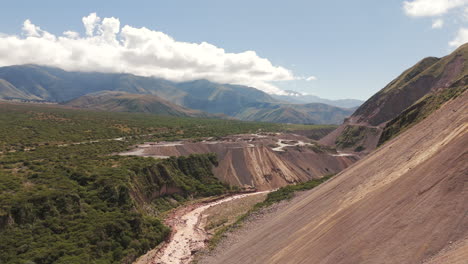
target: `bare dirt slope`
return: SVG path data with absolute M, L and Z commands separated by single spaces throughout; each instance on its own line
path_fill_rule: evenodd
M 338 173 L 359 159 L 358 155 L 339 155 L 335 152 L 321 148 L 306 137 L 292 134 L 269 134 L 261 135 L 251 134 L 232 136 L 217 140 L 209 140 L 201 142 L 170 142 L 150 143 L 140 146 L 135 150 L 124 154 L 129 154 L 162 158 L 170 156 L 184 156 L 197 153 L 216 153 L 219 163 L 214 169 L 215 176 L 228 184 L 244 187 L 252 187 L 258 190 L 269 190 L 298 182 L 302 182 L 330 174 Z
M 468 92 L 447 103 L 429 117 L 375 151 L 326 183 L 293 201 L 289 207 L 273 217 L 261 227 L 248 233 L 242 240 L 209 261 L 209 263 L 420 263 L 427 260 L 429 263 L 441 263 L 436 261 L 444 259 L 455 260 L 449 263 L 466 263 L 466 238 L 468 237 Z M 433 256 L 436 262 L 430 262 Z

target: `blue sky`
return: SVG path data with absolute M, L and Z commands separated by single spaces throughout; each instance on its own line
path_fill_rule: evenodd
M 468 24 L 464 12 L 468 1 L 453 0 L 454 4 L 448 7 L 438 6 L 428 6 L 433 12 L 423 5 L 425 0 L 416 0 L 407 2 L 421 2 L 421 7 L 405 12 L 403 0 L 386 1 L 364 0 L 359 1 L 339 0 L 315 1 L 296 0 L 282 1 L 246 0 L 230 1 L 211 0 L 189 1 L 87 1 L 58 1 L 52 0 L 32 1 L 16 0 L 2 3 L 2 15 L 0 19 L 0 32 L 4 34 L 0 41 L 0 56 L 2 41 L 6 42 L 6 37 L 15 35 L 25 40 L 24 21 L 29 19 L 32 25 L 59 37 L 65 31 L 74 31 L 86 36 L 82 18 L 94 12 L 102 19 L 113 17 L 118 19 L 121 27 L 128 25 L 134 28 L 146 27 L 151 30 L 165 33 L 178 42 L 200 43 L 207 42 L 231 54 L 240 54 L 246 51 L 255 51 L 256 55 L 246 54 L 239 56 L 232 55 L 234 69 L 255 64 L 255 69 L 243 70 L 231 77 L 217 76 L 230 74 L 230 70 L 216 68 L 216 73 L 199 72 L 193 68 L 194 75 L 213 80 L 257 86 L 264 90 L 269 90 L 268 83 L 282 89 L 290 89 L 332 99 L 343 98 L 367 99 L 404 70 L 426 56 L 444 56 L 456 48 L 450 44 Z M 155 71 L 157 76 L 177 80 L 185 80 L 193 77 L 174 72 L 170 71 Z M 141 65 L 131 73 L 145 75 L 153 74 L 142 69 Z M 444 22 L 442 28 L 431 28 L 438 19 Z M 15 59 L 1 61 L 0 57 L 0 63 L 5 65 L 19 62 Z M 87 61 L 80 64 L 85 71 L 91 63 Z M 77 70 L 67 62 L 63 68 Z M 318 80 L 306 81 L 308 76 L 315 76 Z M 98 69 L 110 69 L 109 65 L 100 65 Z M 33 31 L 38 32 L 37 37 L 45 37 L 43 31 Z M 259 69 L 266 71 L 257 79 Z M 263 59 L 268 60 L 272 65 L 264 65 Z M 128 68 L 133 63 L 126 63 L 121 66 Z M 226 56 L 218 63 L 225 64 Z M 465 38 L 458 36 L 463 43 Z M 56 64 L 62 63 L 58 58 Z M 209 62 L 214 65 L 219 62 Z

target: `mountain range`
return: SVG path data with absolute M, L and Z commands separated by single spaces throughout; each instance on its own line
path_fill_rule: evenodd
M 140 94 L 132 94 L 124 92 L 108 91 L 103 91 L 85 95 L 64 103 L 65 105 L 74 107 L 91 109 L 114 112 L 127 112 L 150 113 L 157 113 L 161 115 L 166 115 L 182 117 L 199 117 L 203 118 L 218 117 L 223 117 L 219 115 L 210 114 L 198 110 L 194 110 L 183 107 L 162 99 L 159 97 L 154 95 Z
M 344 108 L 316 103 L 301 104 L 291 103 L 276 99 L 264 92 L 254 88 L 240 85 L 220 84 L 202 80 L 178 83 L 156 78 L 136 76 L 129 74 L 122 74 L 87 72 L 70 72 L 55 68 L 36 65 L 19 65 L 0 68 L 0 98 L 64 103 L 78 107 L 93 108 L 111 111 L 125 111 L 132 112 L 139 111 L 160 114 L 181 116 L 191 112 L 190 116 L 210 116 L 210 114 L 223 115 L 243 120 L 288 123 L 338 124 L 352 113 L 354 109 Z M 149 101 L 158 102 L 158 107 L 148 105 Z M 132 100 L 122 100 L 124 96 L 128 98 L 133 93 Z M 151 97 L 140 96 L 136 95 L 151 95 Z M 121 93 L 103 93 L 108 91 Z M 198 111 L 206 112 L 204 115 Z
M 322 98 L 318 96 L 308 94 L 304 94 L 296 91 L 289 90 L 285 90 L 286 95 L 272 95 L 272 97 L 281 101 L 292 103 L 300 104 L 315 103 L 321 103 L 344 108 L 352 108 L 360 106 L 364 101 L 355 99 L 343 99 L 333 100 Z

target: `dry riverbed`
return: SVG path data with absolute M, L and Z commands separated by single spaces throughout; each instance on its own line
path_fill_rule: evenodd
M 267 192 L 258 192 L 254 193 L 249 193 L 239 194 L 218 200 L 206 203 L 190 205 L 176 210 L 168 216 L 166 222 L 173 230 L 170 240 L 157 248 L 150 251 L 139 259 L 133 264 L 183 264 L 191 262 L 195 253 L 205 248 L 210 237 L 218 228 L 232 223 L 241 215 L 248 211 L 255 204 L 265 199 Z

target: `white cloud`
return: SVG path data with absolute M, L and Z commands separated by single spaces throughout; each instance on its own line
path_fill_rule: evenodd
M 24 21 L 22 29 L 25 35 L 29 37 L 39 37 L 41 29 L 33 24 L 32 25 L 31 21 L 28 19 Z
M 437 19 L 433 21 L 432 25 L 432 29 L 438 29 L 442 28 L 444 24 L 444 20 L 442 19 Z
M 100 19 L 97 15 L 96 13 L 92 13 L 86 17 L 83 17 L 82 20 L 83 23 L 86 31 L 86 34 L 89 36 L 93 36 L 94 34 L 95 29 L 98 25 L 100 21 Z
M 431 16 L 435 16 L 442 15 L 446 13 L 450 10 L 454 8 L 460 7 L 468 4 L 468 0 L 415 0 L 411 1 L 403 1 L 403 8 L 406 14 L 410 16 L 418 17 Z
M 79 38 L 79 33 L 74 31 L 66 31 L 62 33 L 64 34 L 63 35 L 67 37 L 72 39 L 76 39 Z
M 452 47 L 458 47 L 468 42 L 468 28 L 462 28 L 458 30 L 457 36 L 448 44 Z
M 198 43 L 178 42 L 165 33 L 144 28 L 136 28 L 126 25 L 121 28 L 119 19 L 113 17 L 101 19 L 94 12 L 81 20 L 85 28 L 86 36 L 82 37 L 75 31 L 65 31 L 62 36 L 54 36 L 27 20 L 23 24 L 24 37 L 13 35 L 0 35 L 0 66 L 4 66 L 29 63 L 59 67 L 67 70 L 129 73 L 144 76 L 152 76 L 175 81 L 186 81 L 198 79 L 206 79 L 214 82 L 238 84 L 251 86 L 270 93 L 285 93 L 269 82 L 276 81 L 285 81 L 297 79 L 290 70 L 279 66 L 275 66 L 267 59 L 259 57 L 254 51 L 247 51 L 239 53 L 229 53 L 222 49 L 206 42 Z
M 434 19 L 432 25 L 432 29 L 441 29 L 444 25 L 444 18 L 453 18 L 454 16 L 459 19 L 467 21 L 468 19 L 468 0 L 414 0 L 410 1 L 403 1 L 403 7 L 404 11 L 408 16 L 417 17 L 439 17 Z M 459 46 L 467 41 L 466 34 L 466 28 L 460 28 L 457 37 L 449 43 L 449 46 Z M 455 12 L 449 12 L 453 10 Z
M 308 77 L 304 80 L 309 81 L 313 81 L 317 80 L 317 77 L 313 76 L 309 76 L 311 77 Z
M 464 7 L 463 15 L 463 19 L 466 21 L 468 21 L 468 7 L 466 7 L 465 9 Z

